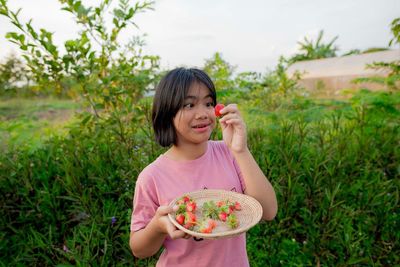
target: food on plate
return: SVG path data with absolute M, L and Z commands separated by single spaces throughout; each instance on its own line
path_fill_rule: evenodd
M 186 195 L 177 200 L 176 205 L 178 205 L 178 209 L 176 212 L 175 219 L 177 223 L 190 230 L 202 233 L 212 233 L 215 228 L 221 223 L 226 224 L 230 229 L 234 229 L 238 227 L 239 223 L 235 212 L 242 210 L 241 204 L 237 201 L 234 202 L 227 199 L 216 202 L 212 200 L 204 202 L 202 206 L 198 208 L 198 206 L 195 200 Z

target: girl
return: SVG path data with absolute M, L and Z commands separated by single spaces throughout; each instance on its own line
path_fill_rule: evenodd
M 274 190 L 254 159 L 248 148 L 245 124 L 235 103 L 228 105 L 220 111 L 223 116 L 220 120 L 224 141 L 209 141 L 210 136 L 216 124 L 214 109 L 216 102 L 216 93 L 213 83 L 206 73 L 197 69 L 178 68 L 169 72 L 160 82 L 156 90 L 153 104 L 152 121 L 156 139 L 161 146 L 170 147 L 168 151 L 160 156 L 140 173 L 136 183 L 131 224 L 130 246 L 134 255 L 139 258 L 149 257 L 158 252 L 163 244 L 164 248 L 156 266 L 249 266 L 246 250 L 246 238 L 244 233 L 236 237 L 214 240 L 205 240 L 188 237 L 168 220 L 167 214 L 173 211 L 168 205 L 173 199 L 188 192 L 203 189 L 217 189 L 232 190 L 252 196 L 260 202 L 263 208 L 263 220 L 273 220 L 277 211 L 277 203 Z

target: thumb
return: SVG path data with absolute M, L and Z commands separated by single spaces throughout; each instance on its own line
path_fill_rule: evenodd
M 170 222 L 167 226 L 167 232 L 171 239 L 175 239 L 182 238 L 186 235 L 186 233 L 178 229 L 171 223 Z
M 176 211 L 178 210 L 178 207 L 176 206 L 160 206 L 157 210 L 157 212 L 159 216 L 163 216 Z

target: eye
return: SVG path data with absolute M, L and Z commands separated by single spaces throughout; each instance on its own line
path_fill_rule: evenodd
M 212 102 L 207 102 L 206 106 L 209 107 L 214 107 L 214 103 Z
M 188 103 L 184 104 L 183 108 L 188 109 L 195 107 L 194 106 L 194 104 L 192 103 Z

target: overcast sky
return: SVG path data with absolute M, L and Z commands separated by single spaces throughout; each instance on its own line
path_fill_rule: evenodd
M 158 0 L 154 6 L 155 10 L 139 14 L 135 20 L 140 29 L 125 34 L 121 42 L 134 34 L 146 34 L 146 52 L 161 57 L 161 65 L 166 68 L 178 66 L 203 66 L 205 59 L 210 58 L 214 52 L 221 52 L 225 60 L 237 67 L 237 71 L 255 71 L 262 72 L 275 66 L 280 55 L 289 56 L 297 51 L 297 42 L 303 40 L 305 35 L 314 39 L 322 28 L 325 32 L 324 39 L 326 43 L 336 36 L 340 36 L 335 43 L 339 48 L 339 55 L 353 49 L 364 49 L 372 47 L 387 47 L 391 35 L 389 26 L 392 20 L 400 16 L 400 0 L 262 0 L 249 0 L 245 1 L 231 0 Z M 43 27 L 54 33 L 54 39 L 57 44 L 62 44 L 65 40 L 75 38 L 79 29 L 74 23 L 70 14 L 60 10 L 61 4 L 56 0 L 8 0 L 11 9 L 22 8 L 20 20 L 25 22 L 32 18 L 35 28 Z M 14 45 L 8 42 L 4 36 L 7 31 L 16 31 L 6 18 L 0 16 L 0 58 L 17 49 Z M 86 4 L 94 4 L 98 0 L 81 0 Z

